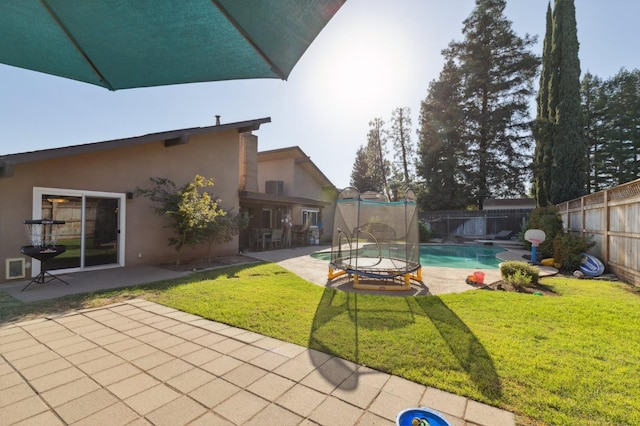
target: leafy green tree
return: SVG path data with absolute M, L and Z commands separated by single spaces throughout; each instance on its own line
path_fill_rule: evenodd
M 209 245 L 209 259 L 211 252 L 211 244 L 216 241 L 230 241 L 233 235 L 237 234 L 241 225 L 240 216 L 230 216 L 224 209 L 219 206 L 219 199 L 212 197 L 207 191 L 200 191 L 201 188 L 211 187 L 215 184 L 210 180 L 196 174 L 194 180 L 179 188 L 171 180 L 164 178 L 150 178 L 154 185 L 151 189 L 136 188 L 137 194 L 148 198 L 158 204 L 153 208 L 156 214 L 165 218 L 170 222 L 166 226 L 174 230 L 175 235 L 169 238 L 169 246 L 174 246 L 176 251 L 176 265 L 180 265 L 180 254 L 184 246 L 194 247 L 206 241 Z
M 578 54 L 579 47 L 575 14 L 574 0 L 555 0 L 553 16 L 551 60 L 552 71 L 549 83 L 549 120 L 555 124 L 551 141 L 552 159 L 551 182 L 548 186 L 550 203 L 555 204 L 582 196 L 586 190 L 587 166 L 585 160 L 587 150 L 584 142 L 580 90 L 580 64 Z
M 622 68 L 616 75 L 605 81 L 589 73 L 584 76 L 581 87 L 582 106 L 585 140 L 588 150 L 589 179 L 587 184 L 590 193 L 637 179 L 640 175 L 640 70 L 628 71 Z
M 533 93 L 533 80 L 536 76 L 539 60 L 530 50 L 536 41 L 535 37 L 516 35 L 504 14 L 506 0 L 476 0 L 476 7 L 464 22 L 462 42 L 451 42 L 443 53 L 447 61 L 453 61 L 459 71 L 462 88 L 462 109 L 465 127 L 461 135 L 466 147 L 466 154 L 463 167 L 470 170 L 467 182 L 478 205 L 487 197 L 524 195 L 524 183 L 529 173 L 532 139 L 529 114 L 529 100 Z
M 584 127 L 585 142 L 587 146 L 587 161 L 589 173 L 589 177 L 587 181 L 587 193 L 596 192 L 605 188 L 605 178 L 602 172 L 604 167 L 606 142 L 604 137 L 606 118 L 606 95 L 604 89 L 604 82 L 598 77 L 588 72 L 584 75 L 581 84 L 582 111 Z
M 640 71 L 636 70 L 632 72 L 622 69 L 612 78 L 604 83 L 605 96 L 607 100 L 604 133 L 606 158 L 603 173 L 608 179 L 609 187 L 632 181 L 640 176 Z
M 215 217 L 213 208 L 208 211 L 203 215 L 203 220 L 201 227 L 202 236 L 208 247 L 207 260 L 211 262 L 212 254 L 212 250 L 214 243 L 222 243 L 231 241 L 235 235 L 238 235 L 240 231 L 248 226 L 249 219 L 239 214 L 232 214 L 232 210 L 226 211 L 221 208 L 214 209 L 218 213 Z M 218 206 L 222 200 L 218 199 L 212 200 L 210 198 L 211 207 L 214 201 Z
M 460 74 L 452 59 L 445 64 L 438 79 L 430 83 L 427 98 L 421 103 L 418 151 L 417 174 L 424 180 L 419 195 L 419 204 L 423 210 L 442 210 L 466 208 L 470 194 L 466 184 L 468 171 L 464 161 L 466 148 L 462 138 L 464 125 L 461 98 L 461 89 Z
M 371 177 L 369 170 L 369 166 L 365 147 L 362 144 L 357 151 L 350 179 L 350 185 L 356 188 L 362 192 L 371 191 L 375 191 L 377 190 L 376 186 Z
M 581 91 L 585 141 L 588 151 L 589 175 L 587 185 L 588 192 L 594 192 L 637 179 L 640 175 L 640 70 L 627 71 L 623 68 L 614 77 L 604 80 L 587 72 L 582 80 Z

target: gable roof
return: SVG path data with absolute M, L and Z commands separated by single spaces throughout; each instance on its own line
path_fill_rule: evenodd
M 293 159 L 295 164 L 298 164 L 302 167 L 315 179 L 320 183 L 322 187 L 336 188 L 333 184 L 319 168 L 313 163 L 308 155 L 298 146 L 293 146 L 284 148 L 258 152 L 257 157 L 258 163 L 262 162 L 286 159 Z
M 166 146 L 188 143 L 189 136 L 210 133 L 214 133 L 235 130 L 242 133 L 258 130 L 261 124 L 271 122 L 271 117 L 205 127 L 199 127 L 167 131 L 128 138 L 48 149 L 0 156 L 0 171 L 9 169 L 14 165 L 75 155 L 138 145 L 163 140 Z M 7 174 L 0 173 L 0 177 Z

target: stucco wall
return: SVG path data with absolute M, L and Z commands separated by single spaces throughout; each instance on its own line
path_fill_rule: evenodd
M 258 186 L 260 192 L 265 192 L 265 182 L 272 180 L 280 180 L 284 182 L 284 195 L 294 197 L 309 198 L 307 199 L 321 200 L 323 195 L 321 186 L 300 164 L 296 164 L 293 158 L 278 159 L 280 160 L 260 161 L 258 169 Z
M 322 200 L 322 186 L 307 172 L 304 169 L 300 164 L 295 164 L 293 176 L 295 184 L 294 196 Z
M 284 195 L 292 197 L 297 197 L 323 201 L 328 204 L 321 208 L 322 214 L 322 221 L 325 229 L 323 237 L 324 242 L 330 241 L 333 225 L 335 210 L 335 203 L 337 196 L 337 191 L 333 188 L 323 188 L 321 183 L 316 180 L 302 164 L 296 163 L 294 158 L 285 158 L 280 160 L 262 161 L 259 164 L 259 177 L 260 191 L 264 192 L 264 182 L 268 180 L 283 180 L 284 184 Z M 291 214 L 293 223 L 297 225 L 302 223 L 302 209 L 307 207 L 298 205 L 292 208 Z
M 269 161 L 263 161 L 258 164 L 258 186 L 259 192 L 266 193 L 265 182 L 273 180 L 282 180 L 284 185 L 284 193 L 281 195 L 295 196 L 296 187 L 294 184 L 294 174 L 293 170 L 294 162 L 290 157 L 285 159 Z
M 237 214 L 239 207 L 238 189 L 239 185 L 238 132 L 232 131 L 192 136 L 187 144 L 165 148 L 163 141 L 48 160 L 16 165 L 13 176 L 0 178 L 0 282 L 5 281 L 5 258 L 25 257 L 20 252 L 20 246 L 29 244 L 22 224 L 23 220 L 33 218 L 32 207 L 33 187 L 43 187 L 124 193 L 133 191 L 138 187 L 151 188 L 150 177 L 169 178 L 179 186 L 192 180 L 196 174 L 214 179 L 215 187 L 208 189 L 211 193 L 222 198 L 222 207 L 228 210 L 232 208 Z M 152 213 L 152 203 L 147 198 L 136 197 L 126 201 L 126 250 L 125 265 L 165 263 L 175 258 L 174 248 L 166 246 L 170 231 L 163 228 L 165 221 Z M 216 246 L 215 254 L 231 254 L 237 251 L 238 243 L 236 238 L 232 242 Z M 206 255 L 206 246 L 193 250 L 184 248 L 182 259 L 197 258 Z M 137 257 L 142 252 L 142 258 Z

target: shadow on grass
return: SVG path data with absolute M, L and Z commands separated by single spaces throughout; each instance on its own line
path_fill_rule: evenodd
M 407 297 L 396 298 L 394 309 L 372 309 L 368 303 L 365 308 L 358 305 L 362 296 L 354 292 L 344 292 L 326 287 L 315 311 L 308 346 L 325 354 L 311 352 L 312 363 L 319 367 L 327 361 L 327 354 L 339 353 L 356 363 L 346 362 L 339 358 L 332 360 L 330 368 L 318 369 L 329 382 L 348 390 L 357 387 L 359 376 L 374 372 L 369 369 L 359 367 L 360 362 L 359 330 L 402 329 L 414 323 L 417 315 L 424 314 L 431 320 L 461 366 L 484 395 L 489 398 L 499 398 L 501 394 L 501 385 L 491 358 L 482 345 L 460 318 L 443 303 L 441 299 L 435 296 Z M 256 266 L 246 264 L 195 273 L 185 277 L 136 286 L 68 296 L 56 299 L 26 304 L 19 302 L 0 291 L 0 323 L 23 318 L 28 315 L 53 316 L 69 310 L 100 306 L 137 297 L 150 296 L 172 288 L 222 276 L 233 279 L 242 270 Z M 328 323 L 338 316 L 345 316 L 350 320 L 341 329 L 333 329 Z M 345 380 L 351 374 L 351 380 Z
M 437 296 L 430 296 L 426 297 L 418 297 L 414 299 L 430 319 L 462 367 L 484 396 L 491 399 L 499 399 L 502 395 L 502 386 L 490 355 L 479 340 L 460 318 Z
M 356 365 L 337 359 L 339 369 L 350 370 L 353 379 L 342 382 L 344 375 L 323 374 L 322 364 L 326 362 L 327 357 L 311 355 L 311 360 L 325 379 L 334 385 L 347 390 L 357 387 L 359 374 L 373 371 L 357 368 L 361 361 L 359 338 L 359 331 L 366 329 L 381 329 L 383 324 L 389 330 L 405 328 L 415 322 L 414 309 L 419 309 L 430 319 L 462 368 L 484 396 L 490 399 L 499 399 L 502 395 L 502 387 L 491 357 L 478 339 L 457 315 L 437 296 L 404 297 L 407 307 L 406 311 L 378 309 L 363 309 L 358 306 L 358 293 L 345 293 L 327 288 L 324 292 L 316 311 L 312 326 L 308 347 L 325 353 L 335 355 L 336 351 L 328 342 L 340 348 L 343 356 L 348 356 Z M 352 329 L 333 327 L 327 324 L 335 318 L 347 315 L 353 325 Z
M 354 293 L 341 292 L 330 288 L 325 288 L 313 320 L 308 346 L 309 348 L 326 354 L 335 355 L 336 351 L 330 346 L 324 343 L 325 339 L 319 334 L 325 325 L 338 316 L 348 315 L 355 326 L 352 330 L 337 330 L 330 334 L 339 341 L 338 345 L 342 344 L 341 350 L 353 353 L 353 360 L 355 364 L 346 361 L 341 358 L 334 358 L 330 370 L 322 367 L 327 361 L 327 357 L 310 350 L 310 358 L 313 364 L 324 379 L 335 386 L 347 391 L 357 389 L 360 374 L 365 374 L 363 369 L 359 368 L 358 333 L 358 295 Z

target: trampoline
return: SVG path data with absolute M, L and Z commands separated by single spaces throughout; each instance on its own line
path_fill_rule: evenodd
M 354 289 L 375 290 L 410 290 L 411 280 L 422 283 L 417 209 L 415 195 L 411 189 L 406 189 L 403 201 L 390 202 L 381 194 L 370 192 L 360 193 L 356 188 L 350 187 L 340 191 L 337 200 L 328 279 L 330 280 L 346 275 L 353 278 Z

